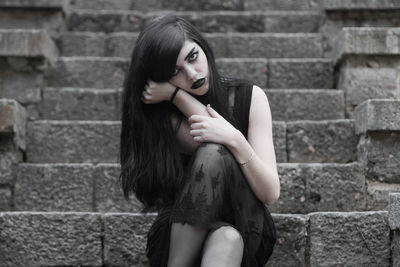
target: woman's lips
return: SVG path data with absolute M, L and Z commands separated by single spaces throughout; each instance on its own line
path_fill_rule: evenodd
M 204 85 L 206 79 L 205 78 L 201 78 L 203 79 L 200 79 L 193 83 L 192 87 L 190 88 L 192 89 L 196 89 L 202 86 L 203 85 Z

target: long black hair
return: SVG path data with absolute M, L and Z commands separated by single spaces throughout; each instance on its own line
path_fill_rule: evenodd
M 216 69 L 214 55 L 209 45 L 197 29 L 184 19 L 171 15 L 167 15 L 155 19 L 144 28 L 138 38 L 132 54 L 129 68 L 124 81 L 122 97 L 122 120 L 120 140 L 120 159 L 121 169 L 120 180 L 125 198 L 129 200 L 129 196 L 132 192 L 144 205 L 142 212 L 161 208 L 164 205 L 174 201 L 176 192 L 182 186 L 184 172 L 181 157 L 177 149 L 176 132 L 173 128 L 171 122 L 172 114 L 182 115 L 174 105 L 166 101 L 155 104 L 144 104 L 141 100 L 142 93 L 148 79 L 158 82 L 165 82 L 171 79 L 176 65 L 177 57 L 186 39 L 196 42 L 204 51 L 208 61 L 209 71 L 209 89 L 206 95 L 197 97 L 204 104 L 210 103 L 222 116 L 229 119 L 227 100 L 224 90 L 221 90 L 221 82 L 220 77 Z

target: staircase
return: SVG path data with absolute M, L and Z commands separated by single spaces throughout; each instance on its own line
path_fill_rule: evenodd
M 400 266 L 400 15 L 400 4 L 397 0 L 374 1 L 292 0 L 288 1 L 266 0 L 189 1 L 77 0 L 0 0 L 0 212 L 0 266 L 148 266 L 145 254 L 146 234 L 156 214 L 140 214 L 141 205 L 137 200 L 125 201 L 117 181 L 120 169 L 118 158 L 122 82 L 138 32 L 144 23 L 155 16 L 172 12 L 189 20 L 202 31 L 212 46 L 221 74 L 246 78 L 263 88 L 268 97 L 272 113 L 274 142 L 281 184 L 280 199 L 270 207 L 277 227 L 278 241 L 268 266 Z

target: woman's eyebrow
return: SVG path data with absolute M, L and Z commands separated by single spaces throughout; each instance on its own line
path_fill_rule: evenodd
M 195 49 L 195 48 L 194 46 L 186 56 L 184 59 L 186 61 L 188 57 L 192 54 Z

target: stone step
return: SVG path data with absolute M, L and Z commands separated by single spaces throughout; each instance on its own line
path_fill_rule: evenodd
M 10 29 L 0 29 L 0 57 L 20 57 L 31 58 L 40 57 L 48 59 L 51 59 L 59 55 L 56 47 L 54 43 L 46 31 L 40 30 L 11 29 Z
M 50 211 L 111 212 L 139 212 L 144 206 L 133 196 L 130 201 L 125 201 L 118 179 L 120 172 L 120 164 L 50 164 L 46 163 L 42 164 L 22 163 L 18 166 L 14 190 L 13 201 L 14 205 L 13 210 L 20 211 Z M 368 210 L 377 204 L 372 202 L 367 204 L 367 199 L 377 199 L 384 195 L 375 196 L 373 191 L 374 187 L 365 184 L 363 165 L 359 163 L 342 164 L 330 163 L 278 163 L 278 170 L 281 186 L 281 194 L 277 202 L 270 206 L 271 212 L 284 213 L 299 213 L 303 214 L 319 211 L 355 211 Z M 388 191 L 385 195 L 386 201 L 378 204 L 388 204 Z M 396 190 L 392 187 L 392 192 Z M 380 194 L 377 190 L 375 194 Z
M 28 122 L 27 157 L 27 162 L 36 163 L 113 163 L 118 162 L 120 122 L 116 121 L 59 121 L 43 120 Z M 356 161 L 356 147 L 358 139 L 355 134 L 354 121 L 350 120 L 331 120 L 329 121 L 306 121 L 284 122 L 274 122 L 273 127 L 275 150 L 278 162 L 331 162 L 344 163 Z
M 67 88 L 58 88 L 53 87 L 42 89 L 42 100 L 39 107 L 39 119 L 46 120 L 120 120 L 121 96 L 122 89 L 89 89 Z M 268 97 L 273 119 L 277 121 L 312 120 L 323 120 L 344 119 L 344 95 L 342 91 L 325 89 L 321 90 L 293 89 L 289 90 L 279 89 L 269 89 L 265 91 Z
M 75 0 L 71 2 L 71 8 L 76 9 L 85 9 L 100 10 L 104 9 L 113 10 L 136 10 L 143 11 L 166 10 L 190 10 L 203 11 L 226 10 L 302 10 L 319 9 L 319 2 L 315 0 L 288 0 L 284 1 L 274 0 L 270 1 L 250 0 L 236 0 L 224 1 L 192 0 L 182 1 L 176 0 L 165 2 L 167 1 L 151 0 L 93 0 L 89 1 L 85 0 Z
M 229 11 L 224 11 L 188 12 L 173 12 L 173 13 L 186 19 L 202 32 L 284 32 L 288 33 L 293 32 L 318 32 L 321 14 L 315 11 Z M 138 11 L 131 11 L 123 10 L 119 11 L 105 10 L 75 10 L 67 17 L 67 29 L 71 31 L 86 32 L 103 32 L 107 33 L 114 32 L 139 32 L 145 23 L 155 17 L 169 13 L 170 12 L 157 12 L 145 13 Z
M 380 1 L 372 0 L 337 0 L 333 1 L 329 0 L 322 0 L 321 3 L 323 8 L 327 10 L 383 10 L 389 10 L 400 9 L 400 2 L 397 0 L 378 0 Z
M 306 33 L 216 33 L 212 34 L 204 34 L 214 52 L 215 57 L 219 57 L 268 58 L 318 58 L 323 57 L 323 42 L 320 34 Z M 130 58 L 139 33 L 114 33 L 109 35 L 101 33 L 77 32 L 79 33 L 67 33 L 63 35 L 60 49 L 62 52 L 63 56 L 76 56 L 119 57 Z
M 0 217 L 0 227 L 2 231 L 2 241 L 0 245 L 0 261 L 6 266 L 65 266 L 78 265 L 101 266 L 146 266 L 145 249 L 148 231 L 155 218 L 156 214 L 120 213 L 90 213 L 68 212 L 1 212 Z M 339 265 L 362 266 L 366 265 L 377 266 L 390 266 L 391 258 L 391 235 L 388 219 L 388 211 L 376 212 L 318 212 L 305 215 L 281 214 L 272 214 L 277 230 L 277 242 L 270 260 L 267 266 L 326 266 Z
M 259 86 L 266 88 L 294 88 L 321 89 L 333 88 L 334 82 L 334 62 L 329 59 L 266 59 L 260 58 L 256 59 L 246 58 L 220 58 L 215 61 L 222 75 L 237 77 L 242 77 L 250 80 Z M 48 81 L 48 85 L 52 87 L 66 87 L 89 88 L 121 88 L 124 80 L 124 74 L 128 67 L 129 61 L 125 58 L 105 57 L 61 57 L 49 68 Z
M 0 0 L 0 8 L 19 8 L 23 9 L 26 8 L 26 9 L 30 8 L 51 9 L 62 9 L 66 7 L 68 3 L 64 0 L 37 0 L 33 1 L 29 0 Z

